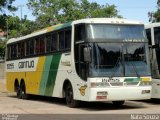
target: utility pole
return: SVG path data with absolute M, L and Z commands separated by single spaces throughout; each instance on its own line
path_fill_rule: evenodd
M 23 15 L 22 11 L 23 13 L 22 8 L 25 6 L 23 5 L 19 5 L 16 7 L 20 7 L 20 12 L 21 18 L 20 18 L 21 30 L 22 28 L 22 15 Z M 20 35 L 21 37 L 21 32 Z

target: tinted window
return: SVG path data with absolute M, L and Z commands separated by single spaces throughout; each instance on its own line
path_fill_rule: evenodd
M 35 43 L 35 53 L 38 54 L 40 53 L 40 39 L 38 38 L 36 38 Z
M 46 38 L 46 51 L 49 52 L 51 51 L 52 40 L 52 36 L 51 35 L 47 35 Z
M 54 34 L 52 34 L 51 47 L 51 51 L 57 51 L 58 49 L 57 39 L 58 41 L 57 37 L 58 38 L 56 33 Z
M 30 40 L 30 55 L 34 55 L 34 40 Z
M 25 55 L 25 42 L 22 42 L 18 43 L 18 57 L 24 57 Z
M 18 45 L 14 44 L 12 45 L 11 46 L 11 58 L 16 58 L 17 56 L 17 46 Z
M 45 39 L 46 38 L 42 37 L 40 39 L 40 51 L 41 55 L 43 53 L 45 53 Z
M 65 44 L 64 31 L 60 32 L 59 33 L 59 49 L 61 50 L 65 49 Z
M 80 41 L 86 38 L 86 35 L 85 24 L 79 24 L 81 25 L 76 25 L 75 28 L 75 41 Z
M 160 42 L 160 27 L 155 27 L 154 30 L 154 34 L 155 44 L 159 44 Z
M 34 55 L 34 40 L 27 40 L 26 43 L 26 54 L 27 56 L 32 55 Z
M 146 34 L 148 39 L 149 45 L 152 45 L 151 38 L 151 29 L 146 29 Z
M 71 48 L 71 30 L 67 30 L 66 32 L 65 30 L 65 49 L 67 49 Z

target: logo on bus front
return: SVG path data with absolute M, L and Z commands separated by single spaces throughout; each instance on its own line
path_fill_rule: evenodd
M 113 83 L 120 82 L 120 79 L 114 78 L 110 78 L 108 79 L 104 78 L 103 77 L 102 82 L 106 82 Z
M 85 84 L 83 87 L 82 85 L 79 89 L 82 96 L 84 96 L 86 91 L 87 86 Z

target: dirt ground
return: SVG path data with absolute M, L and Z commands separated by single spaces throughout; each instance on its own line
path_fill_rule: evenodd
M 4 83 L 0 82 L 0 93 L 2 93 L 6 92 L 6 85 Z

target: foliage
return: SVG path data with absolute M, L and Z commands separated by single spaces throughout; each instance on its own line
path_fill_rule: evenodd
M 79 1 L 73 0 L 28 0 L 28 4 L 27 4 L 30 10 L 31 9 L 33 11 L 33 15 L 36 16 L 36 24 L 38 28 L 42 28 L 53 25 L 58 23 L 62 23 L 78 19 L 88 18 L 105 17 L 122 17 L 119 15 L 115 5 L 111 5 L 105 4 L 107 5 L 101 5 L 95 2 L 90 3 L 88 0 L 77 0 Z
M 160 0 L 157 0 L 157 10 L 154 12 L 149 12 L 148 14 L 149 18 L 149 22 L 159 22 L 160 20 Z
M 25 16 L 25 18 L 21 20 L 20 19 L 20 18 L 16 16 L 17 17 L 9 16 L 8 15 L 7 20 L 6 22 L 9 22 L 5 24 L 7 25 L 5 26 L 7 26 L 8 23 L 8 31 L 9 38 L 17 37 L 26 35 L 32 32 L 36 29 L 34 25 L 34 22 L 27 19 L 27 16 Z
M 16 11 L 17 8 L 13 6 L 12 7 L 12 3 L 16 0 L 0 0 L 0 11 L 3 12 L 4 12 L 5 8 L 6 9 L 10 11 Z
M 0 29 L 2 29 L 4 31 L 8 30 L 7 29 L 7 25 L 9 21 L 6 20 L 6 16 L 7 17 L 5 13 L 5 10 L 12 11 L 10 12 L 15 11 L 18 9 L 14 6 L 12 6 L 12 3 L 16 0 L 0 0 Z M 5 41 L 0 40 L 0 58 L 4 58 L 5 52 Z
M 4 59 L 5 55 L 5 43 L 6 45 L 5 41 L 0 41 L 0 59 Z

